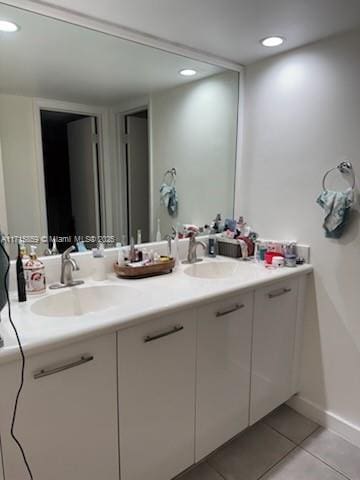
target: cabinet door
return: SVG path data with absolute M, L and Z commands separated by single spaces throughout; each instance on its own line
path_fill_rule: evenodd
M 291 397 L 293 389 L 293 384 L 297 307 L 298 279 L 285 281 L 271 286 L 260 289 L 255 292 L 253 344 L 252 361 L 251 402 L 251 411 L 250 424 L 254 423 Z
M 253 297 L 252 293 L 232 297 L 220 302 L 213 303 L 198 310 L 197 361 L 196 420 L 196 461 L 198 461 L 248 426 L 249 420 L 250 374 Z
M 60 349 L 27 358 L 24 389 L 20 400 L 15 428 L 16 434 L 22 443 L 36 480 L 98 480 L 102 478 L 108 480 L 119 480 L 118 459 L 116 368 L 116 333 L 76 344 Z M 1 391 L 0 400 L 0 424 L 6 480 L 18 480 L 28 478 L 20 453 L 10 436 L 10 424 L 15 395 L 20 379 L 20 365 L 17 363 L 0 366 Z
M 121 480 L 169 480 L 194 463 L 195 364 L 195 343 L 196 325 L 193 311 L 189 311 L 167 316 L 118 332 L 119 390 L 119 418 L 121 473 Z

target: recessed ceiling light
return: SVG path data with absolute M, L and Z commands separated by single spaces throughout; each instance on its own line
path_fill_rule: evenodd
M 0 20 L 0 32 L 12 33 L 18 31 L 19 29 L 19 27 L 14 23 L 10 21 L 2 20 Z
M 279 46 L 284 43 L 284 37 L 278 36 L 270 36 L 265 38 L 260 41 L 263 46 L 268 47 L 274 47 Z
M 186 76 L 192 76 L 196 75 L 197 71 L 193 69 L 184 69 L 179 72 L 181 74 L 179 75 Z

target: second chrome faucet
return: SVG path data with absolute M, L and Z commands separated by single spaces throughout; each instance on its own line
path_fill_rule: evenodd
M 197 247 L 200 245 L 206 252 L 207 247 L 206 243 L 202 241 L 198 240 L 196 240 L 197 233 L 193 232 L 190 236 L 189 238 L 189 242 L 187 258 L 183 263 L 191 264 L 196 263 L 202 261 L 202 259 L 197 257 Z

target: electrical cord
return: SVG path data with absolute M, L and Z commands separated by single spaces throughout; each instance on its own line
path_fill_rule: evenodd
M 7 300 L 9 320 L 12 327 L 15 333 L 19 349 L 21 356 L 21 379 L 19 387 L 16 395 L 15 400 L 12 419 L 10 432 L 12 437 L 14 441 L 17 445 L 21 453 L 27 470 L 29 475 L 30 479 L 33 480 L 33 475 L 26 456 L 24 449 L 15 434 L 14 430 L 19 399 L 24 385 L 25 361 L 25 357 L 23 349 L 19 335 L 16 327 L 12 319 L 9 292 L 8 288 L 7 279 L 10 269 L 10 258 L 0 238 L 0 246 L 6 257 L 8 263 L 4 278 L 4 286 Z

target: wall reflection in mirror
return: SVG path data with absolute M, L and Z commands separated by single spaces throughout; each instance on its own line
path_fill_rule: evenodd
M 224 217 L 233 217 L 239 73 L 120 39 L 115 37 L 7 6 L 0 5 L 0 18 L 10 19 L 21 27 L 16 33 L 0 35 L 0 227 L 11 242 L 22 236 L 28 244 L 40 242 L 37 249 L 39 254 L 52 247 L 52 237 L 56 238 L 59 252 L 81 239 L 88 248 L 102 239 L 107 247 L 117 242 L 128 243 L 130 237 L 145 242 L 162 238 L 184 224 L 208 225 L 220 211 Z M 183 76 L 179 72 L 185 68 L 195 71 L 194 76 Z M 16 252 L 15 245 L 11 247 L 12 255 Z

